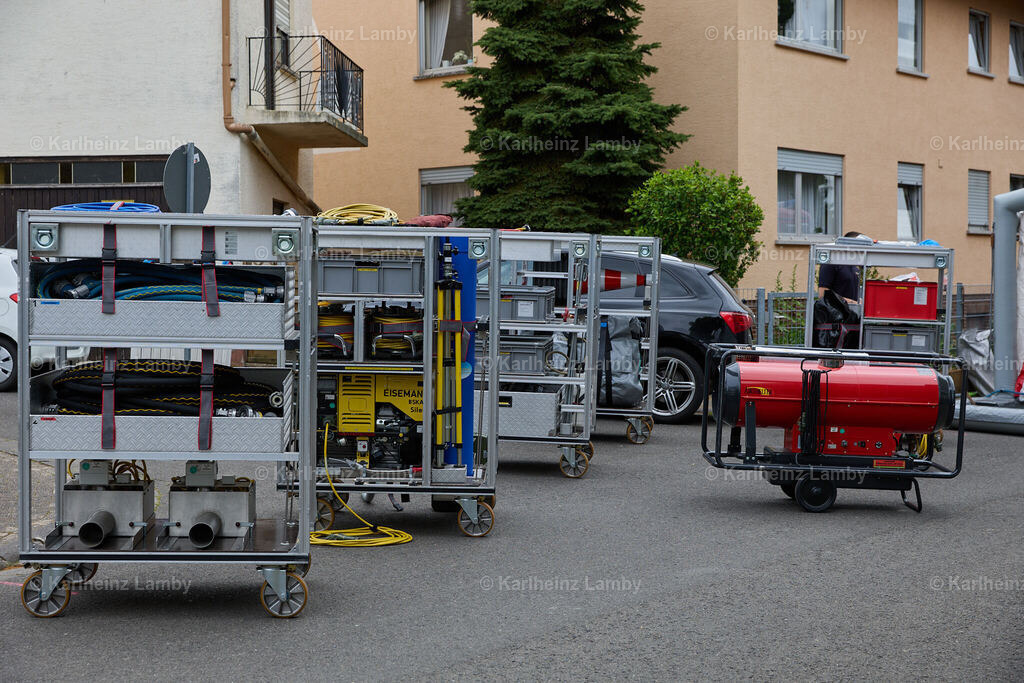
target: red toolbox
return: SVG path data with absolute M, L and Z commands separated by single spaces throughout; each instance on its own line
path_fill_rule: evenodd
M 937 320 L 937 283 L 869 280 L 865 284 L 864 317 L 870 318 L 929 320 Z

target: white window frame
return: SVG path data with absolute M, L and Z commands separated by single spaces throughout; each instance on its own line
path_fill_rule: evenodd
M 991 206 L 992 200 L 991 191 L 991 172 L 978 169 L 968 169 L 968 234 L 991 234 L 992 230 L 991 223 Z M 971 211 L 971 204 L 972 200 L 971 189 L 971 178 L 984 177 L 987 184 L 987 196 L 984 201 L 986 216 L 984 224 L 978 221 L 972 220 Z
M 911 224 L 911 231 L 917 233 L 913 237 L 914 242 L 919 242 L 924 239 L 924 225 L 923 216 L 924 194 L 923 190 L 924 174 L 924 165 L 910 162 L 898 162 L 898 176 L 897 180 L 898 190 L 913 190 L 916 196 L 917 210 L 916 225 Z M 898 227 L 897 229 L 897 238 L 899 239 Z
M 467 182 L 474 174 L 473 166 L 459 166 L 457 167 L 449 167 L 426 169 L 420 169 L 420 215 L 426 215 L 427 208 L 429 187 L 437 185 L 459 184 Z
M 971 41 L 970 22 L 971 18 L 976 16 L 984 20 L 984 28 L 985 52 L 984 56 L 985 64 L 978 67 L 973 67 L 968 62 L 968 72 L 975 74 L 990 77 L 994 76 L 991 71 L 992 67 L 991 14 L 973 8 L 969 10 L 968 35 L 968 40 Z
M 1009 57 L 1011 64 L 1007 66 L 1014 66 L 1014 56 L 1013 51 L 1014 49 L 1013 34 L 1018 31 L 1024 34 L 1024 24 L 1014 21 L 1010 21 L 1010 28 Z M 1022 73 L 1020 77 L 1014 77 L 1009 70 L 1009 80 L 1012 82 L 1024 85 L 1024 73 Z
M 923 49 L 924 33 L 923 25 L 924 19 L 924 0 L 913 0 L 915 3 L 915 10 L 916 14 L 915 23 L 915 64 L 911 66 L 907 66 L 899 62 L 899 52 L 897 48 L 897 61 L 899 70 L 918 75 L 923 74 L 924 70 L 923 57 L 924 53 Z M 897 40 L 899 40 L 898 29 L 897 27 Z
M 427 40 L 428 34 L 426 16 L 426 0 L 418 0 L 419 60 L 418 78 L 428 78 L 461 74 L 465 72 L 470 63 L 436 68 L 427 68 Z M 474 43 L 472 29 L 471 30 L 469 50 L 471 63 L 473 59 L 472 51 Z M 471 16 L 471 26 L 473 21 Z M 466 0 L 468 9 L 468 0 Z
M 843 39 L 844 17 L 844 0 L 825 0 L 831 3 L 826 12 L 832 15 L 828 22 L 830 27 L 828 30 L 835 33 L 835 44 L 831 46 L 824 46 L 806 39 L 795 37 L 785 36 L 783 28 L 779 26 L 775 44 L 786 47 L 792 47 L 831 56 L 845 57 L 844 52 L 845 44 Z
M 805 244 L 813 242 L 830 242 L 843 234 L 843 218 L 844 206 L 843 177 L 845 173 L 845 158 L 839 155 L 786 148 L 778 148 L 780 153 L 788 152 L 811 157 L 838 157 L 840 161 L 840 173 L 823 173 L 821 169 L 815 169 L 809 166 L 801 167 L 799 163 L 786 165 L 783 169 L 781 163 L 777 163 L 777 172 L 788 172 L 794 174 L 794 226 L 798 231 L 800 227 L 799 212 L 802 205 L 802 174 L 829 176 L 835 179 L 835 230 L 831 233 L 785 233 L 779 232 L 779 225 L 776 226 L 776 242 L 781 243 L 792 243 Z M 778 214 L 778 194 L 776 200 L 776 217 Z

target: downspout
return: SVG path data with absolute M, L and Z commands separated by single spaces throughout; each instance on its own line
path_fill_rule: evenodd
M 993 308 L 995 389 L 1013 391 L 1019 370 L 1019 358 L 1016 347 L 1017 309 L 1017 241 L 1020 224 L 1019 212 L 1024 211 L 1024 189 L 995 196 L 994 200 L 993 273 L 992 287 L 993 293 Z
M 301 203 L 303 203 L 313 215 L 320 213 L 321 209 L 291 175 L 273 152 L 265 143 L 252 125 L 235 121 L 232 112 L 231 55 L 231 33 L 230 26 L 231 4 L 230 0 L 221 0 L 222 42 L 222 82 L 223 122 L 227 131 L 241 135 L 246 138 L 261 155 L 285 185 Z

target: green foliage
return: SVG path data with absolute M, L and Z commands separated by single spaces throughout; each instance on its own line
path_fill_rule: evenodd
M 761 243 L 755 239 L 764 218 L 763 212 L 740 177 L 734 174 L 726 176 L 704 167 L 697 162 L 686 168 L 657 173 L 632 195 L 628 210 L 634 226 L 633 234 L 661 237 L 664 251 L 682 258 L 706 263 L 715 266 L 726 281 L 735 287 L 749 266 L 757 260 Z
M 466 224 L 476 227 L 517 227 L 526 223 L 537 229 L 598 232 L 623 231 L 627 225 L 625 210 L 630 194 L 664 163 L 665 155 L 689 137 L 670 130 L 683 106 L 657 104 L 644 80 L 657 70 L 643 60 L 659 45 L 639 43 L 638 28 L 643 7 L 637 0 L 473 0 L 473 13 L 498 24 L 488 29 L 476 45 L 493 59 L 490 67 L 468 67 L 469 78 L 445 83 L 468 101 L 474 124 L 465 150 L 479 157 L 469 184 L 478 194 L 457 201 L 457 211 Z

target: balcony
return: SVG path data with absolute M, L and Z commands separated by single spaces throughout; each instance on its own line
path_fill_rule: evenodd
M 263 135 L 300 147 L 365 147 L 368 141 L 363 133 L 363 70 L 325 37 L 310 35 L 287 35 L 280 33 L 272 37 L 251 37 L 247 39 L 249 58 L 248 64 L 249 108 L 246 119 Z

